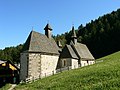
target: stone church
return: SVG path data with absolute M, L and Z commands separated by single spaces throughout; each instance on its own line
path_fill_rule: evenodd
M 20 79 L 23 80 L 24 80 L 31 77 L 40 78 L 51 75 L 52 74 L 56 72 L 56 68 L 59 56 L 59 52 L 58 51 L 59 49 L 56 43 L 52 37 L 51 34 L 52 36 L 52 29 L 48 23 L 44 29 L 45 30 L 45 34 L 44 36 L 43 34 L 33 31 L 32 30 L 28 37 L 23 47 L 23 52 L 21 53 L 20 64 L 21 65 L 20 70 Z
M 95 59 L 94 58 L 85 44 L 79 43 L 77 41 L 77 37 L 74 29 L 74 25 L 72 28 L 72 32 L 71 41 L 69 45 L 67 43 L 65 46 L 62 51 L 60 55 L 58 68 L 62 68 L 66 67 L 71 66 L 72 69 L 85 66 L 92 64 L 96 63 L 95 62 Z
M 31 77 L 40 78 L 44 77 L 49 76 L 56 73 L 56 69 L 63 68 L 71 65 L 72 69 L 88 65 L 93 64 L 94 64 L 95 60 L 91 53 L 90 52 L 85 44 L 78 43 L 77 40 L 76 34 L 73 26 L 72 31 L 71 42 L 69 45 L 65 45 L 65 46 L 62 50 L 61 47 L 62 47 L 60 43 L 61 42 L 58 42 L 58 46 L 52 37 L 52 29 L 48 23 L 44 29 L 45 31 L 45 35 L 34 31 L 31 31 L 23 47 L 23 52 L 21 53 L 20 64 L 20 80 L 26 80 L 26 79 Z

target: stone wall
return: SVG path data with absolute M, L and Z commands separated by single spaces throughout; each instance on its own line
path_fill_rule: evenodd
M 33 77 L 37 78 L 40 77 L 41 65 L 41 54 L 39 53 L 29 53 L 29 63 L 28 68 L 29 66 L 28 71 L 28 77 Z
M 57 55 L 41 55 L 41 78 L 44 77 L 51 75 L 56 73 L 56 70 L 59 56 Z
M 57 55 L 47 55 L 40 53 L 32 53 L 26 54 L 28 53 L 22 53 L 21 56 L 21 61 L 20 59 L 21 65 L 21 67 L 20 72 L 21 72 L 20 76 L 21 78 L 19 79 L 24 80 L 25 80 L 25 79 L 33 77 L 34 78 L 40 78 L 48 76 L 53 74 L 56 73 L 56 69 L 58 61 L 59 56 Z
M 26 53 L 21 53 L 20 64 L 20 80 L 25 80 L 28 75 L 28 54 Z

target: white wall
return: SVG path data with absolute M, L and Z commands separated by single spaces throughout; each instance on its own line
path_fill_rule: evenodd
M 89 65 L 94 64 L 95 64 L 95 61 L 89 61 Z
M 56 73 L 56 70 L 59 56 L 57 55 L 41 55 L 41 77 L 43 77 L 51 75 L 54 73 Z
M 61 59 L 61 68 L 62 68 L 66 67 L 71 66 L 71 62 L 72 64 L 71 59 L 72 58 L 63 58 L 65 59 Z
M 94 60 L 92 61 L 89 60 L 88 63 L 85 59 L 85 61 L 81 60 L 81 67 L 93 64 L 96 62 Z
M 28 64 L 27 65 L 28 59 L 28 54 L 26 53 L 21 53 L 20 62 L 20 80 L 25 80 L 28 74 L 27 72 L 28 68 L 27 66 Z
M 77 59 L 65 58 L 63 59 L 61 59 L 61 68 L 68 67 L 68 66 L 72 66 L 72 69 L 77 68 L 78 68 L 78 60 Z M 65 62 L 66 60 L 66 65 L 64 64 Z
M 71 59 L 72 65 L 72 69 L 78 68 L 78 60 L 76 59 Z
M 87 61 L 81 61 L 81 67 L 86 66 L 88 65 Z

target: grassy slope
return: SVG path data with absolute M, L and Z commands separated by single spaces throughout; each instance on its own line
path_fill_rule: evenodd
M 1 90 L 7 90 L 13 85 L 9 84 L 7 84 L 1 88 L 0 89 Z
M 97 60 L 103 60 L 103 62 L 93 65 L 77 69 L 76 70 L 66 71 L 59 74 L 57 74 L 53 76 L 48 77 L 43 79 L 30 84 L 22 84 L 17 86 L 16 89 L 17 90 L 44 90 L 48 89 L 53 90 L 51 89 L 58 90 L 119 90 L 120 86 L 120 56 L 120 52 L 118 52 L 113 54 Z

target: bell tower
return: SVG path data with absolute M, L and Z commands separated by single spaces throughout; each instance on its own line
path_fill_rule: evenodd
M 45 29 L 45 35 L 49 38 L 53 37 L 52 36 L 52 29 L 49 24 L 49 23 L 45 26 L 44 31 Z

